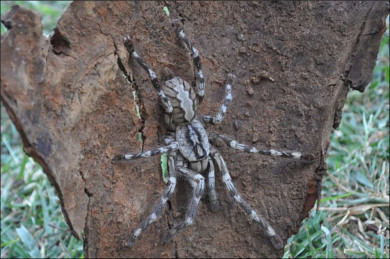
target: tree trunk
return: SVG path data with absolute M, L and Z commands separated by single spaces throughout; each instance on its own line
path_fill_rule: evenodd
M 178 38 L 171 20 L 179 19 L 192 42 L 199 50 L 206 82 L 206 95 L 198 114 L 216 114 L 221 104 L 228 72 L 235 74 L 237 79 L 233 87 L 233 101 L 223 122 L 218 126 L 209 126 L 210 130 L 235 138 L 239 142 L 258 147 L 300 151 L 315 154 L 314 164 L 306 164 L 288 159 L 246 154 L 219 144 L 219 150 L 227 162 L 234 183 L 244 198 L 272 224 L 285 241 L 296 232 L 319 196 L 331 129 L 340 123 L 342 108 L 349 88 L 363 90 L 370 80 L 387 15 L 386 2 L 296 2 L 292 1 L 246 2 L 168 2 L 169 16 L 163 11 L 164 2 L 90 2 L 78 1 L 72 3 L 59 21 L 51 38 L 43 37 L 40 16 L 26 9 L 15 7 L 4 17 L 3 22 L 9 30 L 1 39 L 1 99 L 21 135 L 26 153 L 40 163 L 58 192 L 66 219 L 75 236 L 84 238 L 85 257 L 280 257 L 284 251 L 274 249 L 267 237 L 239 207 L 230 196 L 217 172 L 217 190 L 222 208 L 215 214 L 209 210 L 207 197 L 203 198 L 194 225 L 179 233 L 169 245 L 160 245 L 160 236 L 183 219 L 191 188 L 180 180 L 175 194 L 160 219 L 142 234 L 132 250 L 123 246 L 123 242 L 150 212 L 164 190 L 159 157 L 141 159 L 118 165 L 112 165 L 109 158 L 118 153 L 155 149 L 165 131 L 162 110 L 158 104 L 157 94 L 145 72 L 135 63 L 131 62 L 123 44 L 123 36 L 130 35 L 138 51 L 161 78 L 166 68 L 190 83 L 194 82 L 194 70 L 191 59 Z M 136 111 L 136 105 L 140 110 L 140 117 Z

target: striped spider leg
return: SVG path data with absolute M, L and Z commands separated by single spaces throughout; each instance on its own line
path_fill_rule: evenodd
M 156 149 L 148 151 L 135 154 L 129 153 L 117 155 L 113 156 L 111 160 L 113 164 L 131 160 L 150 157 L 161 154 L 167 153 L 168 161 L 168 171 L 169 179 L 165 190 L 162 196 L 157 203 L 154 208 L 153 212 L 145 219 L 138 226 L 132 234 L 128 241 L 127 241 L 125 246 L 132 247 L 137 238 L 148 228 L 150 224 L 156 221 L 161 215 L 164 206 L 169 199 L 170 199 L 174 192 L 176 184 L 176 176 L 175 159 L 177 151 L 179 147 L 178 142 L 174 141 L 172 137 L 165 137 L 163 142 L 167 145 Z
M 111 158 L 111 162 L 113 163 L 117 163 L 122 162 L 128 160 L 132 160 L 140 158 L 144 158 L 153 156 L 165 153 L 168 153 L 172 151 L 176 151 L 179 147 L 179 143 L 173 140 L 172 138 L 167 137 L 163 140 L 168 144 L 166 146 L 160 147 L 156 149 L 144 152 L 133 154 L 134 153 L 129 153 L 116 155 Z
M 225 88 L 226 93 L 224 102 L 221 106 L 219 111 L 216 116 L 206 115 L 202 117 L 202 121 L 206 123 L 217 124 L 221 123 L 222 119 L 223 120 L 226 113 L 228 107 L 232 100 L 232 85 L 233 85 L 236 78 L 233 74 L 228 74 L 228 77 L 227 82 Z
M 199 105 L 202 101 L 204 97 L 205 93 L 205 82 L 203 72 L 201 67 L 201 63 L 198 50 L 194 47 L 186 34 L 183 29 L 181 25 L 181 24 L 176 21 L 176 22 L 173 23 L 178 27 L 178 33 L 179 37 L 186 47 L 190 50 L 192 58 L 193 58 L 193 63 L 195 67 L 199 83 L 197 89 L 196 88 L 198 101 Z
M 266 155 L 279 157 L 290 158 L 300 160 L 304 162 L 310 163 L 314 161 L 314 156 L 311 154 L 306 154 L 296 151 L 280 151 L 272 149 L 256 149 L 258 148 L 248 146 L 244 144 L 239 143 L 235 140 L 226 136 L 216 133 L 210 133 L 209 136 L 210 141 L 215 141 L 216 139 L 220 139 L 224 142 L 230 147 L 235 149 L 249 153 L 256 154 L 256 153 Z
M 172 114 L 173 110 L 172 104 L 171 103 L 165 94 L 163 90 L 162 92 L 161 86 L 159 82 L 155 73 L 150 67 L 139 55 L 135 50 L 132 42 L 130 36 L 125 36 L 124 39 L 124 44 L 131 57 L 135 59 L 148 74 L 152 82 L 153 87 L 158 91 L 158 95 L 159 97 L 165 113 L 168 114 Z
M 199 173 L 193 170 L 189 169 L 185 167 L 176 167 L 178 175 L 184 177 L 190 184 L 192 188 L 192 197 L 190 201 L 186 212 L 184 221 L 183 221 L 169 230 L 169 231 L 162 239 L 162 244 L 165 244 L 171 242 L 174 235 L 185 228 L 193 224 L 195 219 L 196 213 L 198 209 L 198 205 L 203 194 L 205 186 L 205 178 Z M 178 160 L 181 158 L 179 154 L 177 158 Z
M 140 235 L 149 227 L 149 225 L 156 221 L 161 215 L 164 207 L 166 203 L 172 196 L 174 192 L 176 184 L 176 176 L 175 161 L 176 151 L 171 150 L 167 152 L 168 154 L 168 170 L 169 178 L 166 189 L 164 190 L 163 194 L 155 206 L 152 213 L 145 219 L 139 224 L 126 243 L 126 247 L 133 247 L 135 242 Z
M 219 210 L 219 203 L 215 187 L 215 168 L 212 159 L 209 159 L 208 172 L 207 179 L 208 197 L 209 195 L 210 208 L 212 212 L 215 212 Z
M 265 219 L 253 209 L 251 207 L 241 196 L 236 189 L 233 183 L 230 175 L 228 169 L 224 160 L 217 150 L 217 149 L 212 146 L 210 148 L 210 154 L 217 166 L 222 175 L 222 179 L 231 195 L 244 211 L 250 216 L 252 220 L 259 224 L 260 228 L 265 231 L 265 232 L 270 238 L 272 245 L 277 249 L 283 249 L 283 242 L 281 238 L 275 231 L 272 226 L 268 223 L 266 219 Z

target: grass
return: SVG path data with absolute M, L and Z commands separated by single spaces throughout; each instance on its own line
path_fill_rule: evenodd
M 389 93 L 389 35 L 387 31 L 383 38 L 373 80 L 364 93 L 350 92 L 343 110 L 343 117 L 340 127 L 333 132 L 327 162 L 329 166 L 328 174 L 324 177 L 320 212 L 310 211 L 310 217 L 303 221 L 300 231 L 288 240 L 283 257 L 324 257 L 328 258 L 341 257 L 360 257 L 389 258 Z M 62 257 L 83 258 L 82 241 L 75 239 L 71 234 L 64 220 L 57 195 L 40 166 L 24 154 L 18 132 L 10 121 L 3 107 L 1 109 L 1 258 L 22 257 Z M 59 16 L 70 2 L 50 1 L 1 1 L 1 16 L 7 11 L 14 2 L 39 12 L 43 15 L 44 34 L 49 34 Z M 2 25 L 1 32 L 7 31 Z

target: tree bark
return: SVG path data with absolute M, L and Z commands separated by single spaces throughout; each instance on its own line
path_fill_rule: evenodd
M 132 250 L 122 245 L 142 219 L 148 215 L 164 190 L 159 157 L 136 160 L 115 166 L 109 161 L 113 155 L 124 152 L 135 152 L 156 148 L 164 132 L 163 115 L 157 96 L 146 73 L 135 63 L 130 61 L 123 44 L 123 37 L 130 34 L 138 51 L 161 78 L 166 68 L 190 83 L 194 83 L 194 70 L 191 59 L 177 37 L 171 20 L 179 19 L 190 38 L 199 51 L 206 81 L 206 95 L 198 114 L 215 114 L 221 104 L 228 71 L 238 77 L 233 89 L 233 101 L 222 124 L 208 128 L 255 147 L 294 150 L 314 154 L 316 158 L 312 165 L 286 159 L 241 153 L 222 145 L 218 146 L 231 172 L 234 183 L 248 203 L 268 219 L 285 241 L 296 232 L 319 196 L 331 130 L 339 125 L 343 105 L 349 88 L 363 90 L 370 80 L 388 12 L 385 2 L 297 2 L 291 1 L 251 2 L 168 2 L 169 17 L 163 12 L 164 2 L 90 2 L 78 1 L 72 3 L 59 21 L 53 35 L 49 38 L 43 37 L 40 16 L 24 8 L 14 7 L 2 20 L 9 30 L 1 39 L 1 99 L 21 135 L 26 153 L 39 162 L 58 192 L 65 217 L 75 236 L 84 238 L 86 257 L 281 257 L 284 250 L 275 250 L 266 236 L 234 202 L 217 173 L 217 187 L 221 208 L 215 213 L 209 211 L 206 197 L 202 199 L 195 224 L 177 235 L 171 244 L 160 246 L 160 236 L 183 219 L 189 196 L 189 186 L 180 180 L 175 194 L 160 220 L 141 236 Z M 140 118 L 135 110 L 137 105 L 140 110 Z

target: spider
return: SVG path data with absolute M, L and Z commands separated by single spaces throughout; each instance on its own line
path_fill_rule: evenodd
M 198 50 L 192 44 L 180 25 L 177 33 L 182 43 L 190 52 L 196 72 L 197 85 L 194 89 L 185 81 L 179 77 L 175 77 L 166 81 L 161 86 L 155 73 L 136 51 L 129 36 L 124 37 L 124 44 L 129 54 L 148 74 L 153 86 L 157 91 L 164 112 L 167 129 L 167 134 L 163 139 L 165 145 L 157 149 L 135 154 L 129 153 L 112 156 L 112 164 L 167 153 L 169 179 L 165 190 L 154 208 L 153 212 L 140 223 L 126 243 L 127 247 L 132 247 L 139 236 L 154 222 L 161 216 L 165 204 L 173 195 L 176 185 L 176 177 L 182 177 L 187 180 L 192 188 L 192 196 L 186 212 L 184 221 L 173 227 L 162 237 L 161 242 L 165 244 L 170 242 L 175 234 L 193 224 L 200 200 L 207 185 L 210 208 L 213 213 L 219 209 L 219 204 L 215 187 L 215 166 L 222 175 L 222 180 L 229 192 L 244 211 L 254 220 L 270 239 L 274 247 L 278 249 L 283 248 L 283 241 L 266 219 L 252 208 L 237 191 L 233 183 L 224 159 L 216 148 L 211 144 L 220 139 L 232 148 L 249 153 L 284 157 L 309 161 L 313 161 L 313 156 L 296 152 L 259 149 L 242 144 L 226 136 L 217 133 L 209 132 L 204 128 L 203 123 L 218 124 L 223 120 L 228 107 L 232 100 L 232 86 L 236 77 L 232 74 L 228 74 L 225 90 L 226 96 L 216 116 L 206 115 L 198 119 L 197 110 L 204 97 L 205 91 L 205 83 Z

